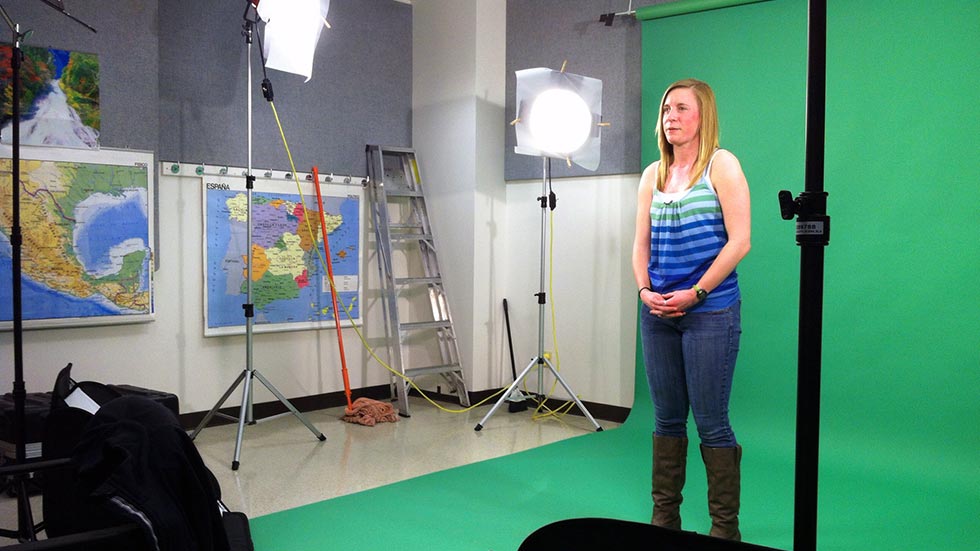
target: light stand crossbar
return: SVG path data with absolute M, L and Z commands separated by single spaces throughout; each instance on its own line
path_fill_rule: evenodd
M 538 198 L 541 206 L 541 227 L 540 264 L 539 268 L 540 282 L 539 292 L 535 295 L 538 299 L 538 343 L 537 356 L 531 360 L 510 386 L 501 396 L 491 409 L 475 427 L 475 431 L 481 431 L 488 420 L 503 403 L 508 399 L 534 367 L 547 367 L 564 389 L 572 398 L 580 410 L 590 421 L 598 432 L 603 430 L 548 358 L 544 355 L 544 322 L 546 298 L 545 284 L 547 220 L 549 205 L 548 183 L 549 175 L 549 161 L 548 157 L 543 157 L 542 195 Z M 539 375 L 539 387 L 542 379 Z M 554 209 L 554 202 L 549 207 Z
M 254 368 L 253 355 L 253 336 L 254 306 L 252 302 L 253 281 L 252 240 L 252 191 L 255 178 L 252 174 L 252 80 L 251 55 L 254 21 L 248 17 L 254 7 L 251 1 L 247 1 L 243 31 L 247 47 L 247 131 L 248 155 L 246 180 L 247 194 L 246 223 L 247 228 L 246 247 L 247 278 L 246 287 L 247 303 L 243 305 L 246 321 L 246 367 L 190 435 L 193 440 L 216 414 L 231 418 L 218 412 L 220 408 L 240 383 L 244 382 L 242 401 L 237 419 L 238 423 L 232 470 L 237 470 L 240 464 L 240 455 L 244 426 L 247 421 L 250 425 L 255 423 L 252 406 L 253 379 L 257 378 L 276 398 L 314 434 L 319 441 L 323 441 L 327 438 L 267 379 Z M 262 84 L 263 93 L 268 101 L 272 101 L 272 90 L 271 85 L 266 78 Z

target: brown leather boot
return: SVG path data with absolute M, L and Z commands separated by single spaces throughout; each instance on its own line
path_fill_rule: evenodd
M 676 529 L 681 529 L 680 506 L 682 502 L 682 492 L 686 478 L 686 467 L 688 439 L 684 438 L 654 435 L 653 442 L 652 495 L 654 505 L 651 524 Z
M 712 525 L 709 535 L 730 540 L 741 541 L 738 517 L 740 506 L 740 462 L 742 454 L 741 446 L 726 448 L 711 448 L 701 445 L 701 454 L 706 468 L 708 487 L 708 504 Z

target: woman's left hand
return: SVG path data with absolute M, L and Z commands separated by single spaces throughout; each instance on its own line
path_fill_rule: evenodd
M 663 318 L 671 318 L 680 317 L 686 314 L 687 310 L 697 304 L 698 300 L 696 292 L 692 289 L 686 289 L 667 293 L 663 295 L 664 302 L 661 311 L 658 315 Z

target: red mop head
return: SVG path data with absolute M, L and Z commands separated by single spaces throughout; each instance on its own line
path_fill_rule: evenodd
M 379 422 L 394 422 L 398 421 L 398 416 L 391 404 L 364 397 L 355 399 L 352 405 L 345 408 L 345 413 L 342 419 L 347 422 L 360 424 L 368 426 L 373 426 Z

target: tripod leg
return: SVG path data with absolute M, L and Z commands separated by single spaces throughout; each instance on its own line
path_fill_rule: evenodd
M 597 432 L 603 430 L 573 391 L 560 374 L 546 357 L 544 360 L 549 369 L 554 375 L 565 390 L 572 398 L 582 412 L 596 428 Z
M 323 441 L 327 438 L 293 406 L 286 397 L 281 394 L 270 382 L 257 371 L 253 371 L 254 375 L 259 378 L 263 385 L 275 395 L 279 401 L 283 403 L 293 414 L 295 416 L 321 441 Z
M 36 536 L 37 531 L 34 523 L 26 475 L 21 475 L 16 482 L 16 487 L 19 513 L 18 517 L 19 531 L 19 538 L 21 542 L 38 540 Z
M 514 390 L 527 375 L 534 366 L 539 363 L 540 358 L 533 358 L 522 372 L 501 396 L 491 409 L 475 427 L 474 431 L 480 431 L 486 422 Z
M 252 382 L 254 370 L 247 370 L 242 373 L 244 380 L 243 393 L 238 420 L 238 424 L 234 454 L 232 465 L 232 470 L 237 470 L 240 464 L 240 456 L 243 432 L 246 419 L 247 411 L 250 407 L 252 388 Z
M 206 427 L 212 418 L 242 380 L 246 372 L 242 371 L 231 386 L 229 387 L 221 398 L 202 420 L 198 425 L 190 436 L 192 440 Z

